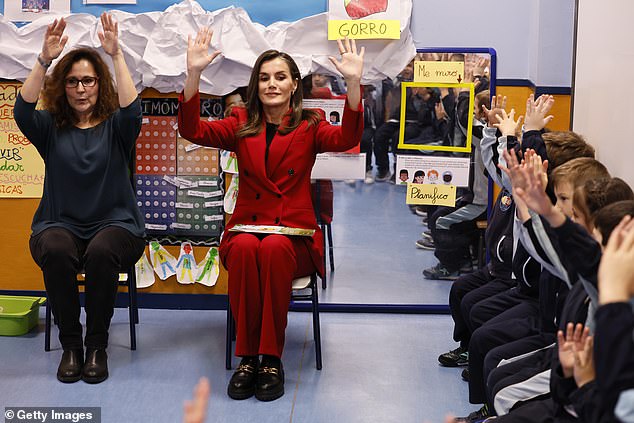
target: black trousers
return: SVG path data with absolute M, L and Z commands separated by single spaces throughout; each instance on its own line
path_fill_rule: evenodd
M 565 413 L 560 412 L 560 408 L 552 399 L 548 398 L 543 400 L 533 401 L 514 409 L 508 414 L 498 417 L 494 422 L 511 423 L 558 423 L 579 422 L 579 420 Z
M 361 140 L 360 145 L 360 153 L 366 153 L 366 164 L 365 168 L 366 172 L 372 170 L 372 160 L 374 139 L 375 129 L 371 127 L 365 127 L 363 131 Z
M 385 122 L 377 129 L 374 135 L 374 154 L 378 172 L 384 174 L 389 170 L 389 158 L 388 154 L 390 147 L 396 156 L 399 134 L 399 122 Z M 417 124 L 411 123 L 406 123 L 404 130 L 404 139 L 408 139 L 413 138 L 419 135 L 421 131 L 421 127 Z
M 490 320 L 473 332 L 469 345 L 469 402 L 473 404 L 481 404 L 486 402 L 487 398 L 485 387 L 488 376 L 485 372 L 485 357 L 495 348 L 514 341 L 534 335 L 539 333 L 538 317 L 513 317 L 514 310 L 512 309 Z M 514 351 L 505 356 L 493 353 L 498 362 L 491 360 L 487 362 L 489 370 L 496 366 L 500 360 L 514 357 L 519 354 Z M 535 315 L 537 316 L 538 310 L 535 306 Z
M 461 276 L 452 284 L 449 296 L 449 302 L 451 313 L 454 323 L 453 339 L 457 342 L 464 348 L 468 347 L 472 331 L 470 330 L 468 321 L 471 309 L 476 304 L 481 301 L 507 289 L 515 282 L 509 280 L 505 280 L 494 278 L 490 273 L 486 266 L 475 272 Z
M 516 308 L 513 317 L 532 316 L 538 305 L 537 299 L 522 292 L 518 286 L 514 286 L 501 292 L 496 293 L 480 301 L 471 308 L 468 321 L 468 324 L 472 332 L 489 320 L 515 307 L 524 307 L 525 313 L 523 315 L 520 308 Z
M 82 239 L 63 228 L 49 228 L 30 238 L 30 248 L 33 259 L 42 270 L 48 298 L 59 329 L 59 339 L 63 349 L 82 349 L 82 327 L 80 323 L 80 306 L 78 285 L 76 279 L 78 273 L 83 269 L 86 275 L 85 286 L 86 333 L 85 342 L 86 348 L 105 349 L 108 343 L 108 330 L 113 313 L 118 285 L 118 274 L 131 268 L 142 255 L 145 245 L 144 240 L 119 227 L 110 226 L 100 230 L 92 239 Z
M 526 402 L 540 400 L 550 396 L 550 371 L 552 364 L 553 356 L 557 354 L 557 347 L 553 346 L 545 348 L 541 346 L 541 340 L 537 335 L 507 344 L 503 347 L 511 348 L 520 351 L 520 355 L 526 353 L 522 352 L 528 345 L 532 344 L 537 347 L 528 356 L 497 366 L 488 372 L 487 389 L 487 396 L 489 400 L 489 404 L 494 405 L 497 413 L 506 414 L 504 410 L 514 408 Z M 487 363 L 489 356 L 485 360 L 485 374 L 487 371 Z M 503 410 L 497 408 L 498 404 Z

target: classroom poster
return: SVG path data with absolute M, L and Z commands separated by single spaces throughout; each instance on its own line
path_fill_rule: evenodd
M 365 154 L 360 154 L 360 144 L 342 153 L 324 153 L 318 154 L 311 174 L 311 178 L 316 179 L 363 179 L 365 176 Z M 303 104 L 305 108 L 319 109 L 323 111 L 327 120 L 333 125 L 341 125 L 341 121 L 346 100 L 342 99 L 304 99 Z
M 30 22 L 49 14 L 70 14 L 70 0 L 8 0 L 4 2 L 4 16 L 10 20 L 16 22 Z
M 435 156 L 426 156 L 404 155 L 400 154 L 397 156 L 396 173 L 396 184 L 408 185 L 408 183 L 421 184 L 437 184 L 452 185 L 460 187 L 467 187 L 469 182 L 470 158 L 449 157 Z
M 342 39 L 346 37 L 352 39 L 400 39 L 400 0 L 328 0 L 328 40 Z
M 20 131 L 13 117 L 14 105 L 21 83 L 0 83 L 0 198 L 40 198 L 42 194 L 44 178 L 44 164 L 36 149 Z

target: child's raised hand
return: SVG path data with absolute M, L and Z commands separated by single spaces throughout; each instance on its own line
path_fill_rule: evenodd
M 515 118 L 515 110 L 511 109 L 510 113 L 508 115 L 504 109 L 501 115 L 496 115 L 497 123 L 494 123 L 493 126 L 499 129 L 503 136 L 513 136 L 516 134 L 518 127 L 521 127 L 523 118 L 521 115 L 516 122 Z
M 588 332 L 584 331 L 579 342 L 573 344 L 574 360 L 574 368 L 573 373 L 575 381 L 578 387 L 581 387 L 594 380 L 596 376 L 593 357 L 593 338 Z
M 555 116 L 548 114 L 554 104 L 554 97 L 549 95 L 541 95 L 536 102 L 532 93 L 527 100 L 526 105 L 526 116 L 524 125 L 526 131 L 535 130 L 542 130 Z
M 602 255 L 598 273 L 599 293 L 599 302 L 602 304 L 613 302 L 625 302 L 634 296 L 634 219 L 630 216 L 625 216 L 612 232 Z
M 523 176 L 526 182 L 524 186 L 519 187 L 514 191 L 528 207 L 538 214 L 546 216 L 553 211 L 554 207 L 545 191 L 544 179 L 541 175 L 540 170 L 543 170 L 542 166 L 541 159 L 532 149 L 526 151 L 524 163 L 520 167 L 520 172 Z
M 569 378 L 574 376 L 575 355 L 574 354 L 574 345 L 582 342 L 582 336 L 585 332 L 585 337 L 587 337 L 589 333 L 589 329 L 584 327 L 580 322 L 576 325 L 570 322 L 566 326 L 566 332 L 559 330 L 557 334 L 558 354 L 564 377 Z
M 491 98 L 491 108 L 490 110 L 486 108 L 486 105 L 482 105 L 483 110 L 487 123 L 491 128 L 497 121 L 496 115 L 501 115 L 506 106 L 507 98 L 506 96 L 498 95 Z

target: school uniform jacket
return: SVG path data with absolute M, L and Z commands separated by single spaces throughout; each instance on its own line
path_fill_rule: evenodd
M 236 138 L 236 132 L 247 120 L 247 109 L 234 107 L 229 117 L 216 121 L 200 121 L 199 98 L 198 92 L 186 103 L 181 93 L 178 117 L 178 126 L 181 136 L 196 144 L 225 149 L 236 153 L 240 167 L 239 192 L 234 213 L 227 225 L 220 246 L 220 258 L 224 261 L 225 248 L 229 239 L 237 233 L 227 231 L 237 224 L 275 225 L 316 230 L 314 237 L 303 237 L 311 254 L 313 262 L 319 273 L 323 274 L 322 261 L 323 250 L 321 232 L 316 221 L 311 195 L 310 178 L 316 154 L 329 151 L 336 152 L 345 151 L 359 144 L 363 130 L 363 109 L 360 104 L 357 111 L 350 110 L 346 101 L 341 126 L 331 126 L 323 117 L 316 126 L 303 121 L 298 128 L 286 135 L 276 133 L 269 147 L 268 161 L 265 165 L 266 133 L 264 119 L 262 123 L 262 130 L 256 137 Z M 291 117 L 288 113 L 284 118 L 282 125 Z

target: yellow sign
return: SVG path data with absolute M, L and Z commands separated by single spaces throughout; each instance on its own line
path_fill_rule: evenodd
M 425 61 L 414 61 L 414 82 L 437 83 L 462 83 L 464 79 L 464 63 L 462 62 Z
M 456 201 L 456 185 L 419 184 L 407 183 L 407 191 L 406 204 L 431 205 L 437 205 L 453 207 Z
M 328 20 L 328 40 L 333 40 L 342 39 L 346 37 L 350 39 L 400 39 L 400 20 Z
M 401 111 L 399 126 L 399 142 L 397 147 L 400 149 L 444 151 L 460 152 L 471 153 L 471 148 L 473 119 L 474 103 L 474 83 L 453 84 L 433 83 L 402 82 L 401 87 Z M 405 140 L 405 133 L 406 117 L 407 101 L 412 101 L 414 96 L 418 94 L 418 90 L 422 88 L 439 89 L 444 88 L 469 89 L 469 101 L 466 136 L 466 142 L 464 146 L 433 145 L 416 143 L 416 138 Z
M 0 198 L 38 198 L 42 196 L 44 177 L 44 164 L 36 149 L 20 131 L 13 117 L 14 105 L 21 83 L 0 83 Z

